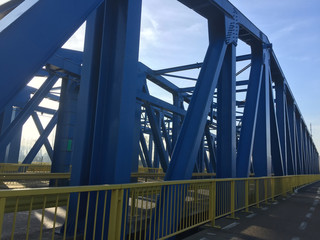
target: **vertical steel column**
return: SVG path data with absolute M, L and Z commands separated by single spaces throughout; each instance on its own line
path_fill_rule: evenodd
M 68 78 L 63 78 L 61 88 L 59 108 L 59 114 L 57 124 L 55 139 L 53 156 L 51 170 L 52 173 L 66 172 L 70 171 L 71 160 L 71 156 L 73 148 L 74 132 L 74 127 L 76 119 L 76 108 L 78 92 L 78 87 L 76 82 L 71 82 Z
M 83 64 L 81 76 L 81 83 L 78 100 L 75 132 L 74 149 L 72 157 L 72 170 L 70 184 L 75 186 L 80 185 L 87 185 L 89 182 L 89 171 L 91 163 L 92 141 L 94 128 L 96 104 L 96 97 L 98 86 L 100 59 L 100 51 L 102 43 L 103 24 L 104 14 L 104 3 L 95 11 L 89 17 L 86 24 L 86 31 L 84 49 Z
M 1 120 L 0 132 L 0 136 L 1 136 L 9 125 L 10 125 L 12 117 L 13 111 L 13 107 L 10 105 L 7 105 L 1 115 L 2 121 Z M 7 153 L 7 148 L 8 144 L 0 144 L 0 163 L 4 163 L 6 162 L 7 156 L 6 151 Z
M 136 99 L 135 112 L 134 134 L 133 145 L 133 150 L 131 166 L 131 172 L 138 172 L 139 164 L 139 155 L 141 156 L 141 160 L 143 165 L 147 165 L 146 161 L 144 157 L 140 146 L 141 130 L 141 112 L 142 102 Z M 137 81 L 137 89 L 142 89 L 142 87 L 144 83 L 146 78 L 145 73 L 144 73 L 140 71 L 138 72 Z M 131 179 L 131 182 L 136 182 L 137 178 L 133 179 Z M 142 137 L 144 138 L 143 135 L 142 133 Z
M 97 97 L 96 114 L 91 161 L 90 176 L 89 184 L 121 183 L 130 182 L 131 168 L 131 162 L 133 157 L 135 112 L 138 71 L 138 59 L 141 12 L 141 0 L 130 1 L 126 0 L 121 1 L 115 0 L 105 1 L 105 12 L 102 41 L 99 81 Z
M 293 101 L 288 99 L 287 104 L 288 109 L 289 127 L 291 139 L 292 149 L 292 159 L 294 170 L 294 175 L 299 174 L 298 170 L 297 157 L 297 153 L 296 134 L 296 130 L 295 125 L 296 127 L 295 116 L 295 106 Z
M 198 172 L 204 172 L 204 140 L 202 137 L 202 141 L 201 141 L 198 153 L 198 159 L 197 163 L 198 167 Z
M 293 151 L 292 144 L 293 144 L 291 140 L 291 134 L 289 118 L 288 111 L 288 104 L 286 100 L 285 110 L 286 128 L 286 139 L 287 145 L 286 143 L 287 151 L 287 174 L 290 175 L 294 175 L 295 170 L 293 160 Z
M 237 156 L 236 165 L 237 163 L 237 177 L 248 177 L 249 175 L 251 160 L 254 139 L 256 128 L 258 105 L 260 93 L 263 71 L 263 58 L 262 43 L 254 43 L 251 47 L 251 68 L 244 111 L 243 115 L 239 141 L 238 143 Z
M 270 76 L 270 67 L 269 63 L 270 61 L 269 50 L 264 50 L 264 69 L 261 88 L 259 100 L 259 104 L 257 118 L 256 128 L 254 141 L 253 156 L 253 164 L 255 175 L 256 177 L 269 176 L 271 175 L 271 147 L 270 124 L 270 105 L 269 98 Z
M 153 167 L 155 168 L 159 168 L 159 152 L 162 150 L 160 149 L 159 148 L 158 144 L 155 144 L 153 159 Z M 162 139 L 161 128 L 161 124 L 162 126 L 161 120 L 160 113 L 159 111 L 155 111 L 155 119 L 157 123 L 157 127 L 159 128 L 159 132 Z
M 211 135 L 210 130 L 208 125 L 206 125 L 205 130 L 205 134 L 208 146 L 210 159 L 210 163 L 211 169 L 209 168 L 211 172 L 215 172 L 216 174 L 216 156 L 215 151 L 214 142 Z
M 97 184 L 130 182 L 133 155 L 134 155 L 136 95 L 138 84 L 138 56 L 140 29 L 141 7 L 141 0 L 121 0 L 109 0 L 90 17 L 88 23 L 85 47 L 84 67 L 81 86 L 78 107 L 80 113 L 76 119 L 81 119 L 77 126 L 79 139 L 75 149 L 80 151 L 73 156 L 73 165 L 78 165 L 72 171 L 72 184 Z M 77 212 L 77 197 L 72 197 L 70 201 L 70 207 L 67 232 L 71 234 L 74 230 L 74 222 L 78 221 L 78 228 L 81 232 L 85 219 L 85 211 L 79 211 L 79 220 L 76 220 Z M 102 225 L 104 221 L 102 212 L 99 212 L 95 223 L 96 227 L 96 236 L 101 236 Z M 93 221 L 89 220 L 88 230 L 93 231 Z M 89 218 L 91 220 L 94 205 L 90 205 Z M 84 205 L 87 201 L 81 201 L 81 210 Z M 99 203 L 103 202 L 101 195 Z
M 172 149 L 173 149 L 175 145 L 178 138 L 179 132 L 180 134 L 181 126 L 181 120 L 182 120 L 180 115 L 175 113 L 173 113 L 173 120 L 172 137 Z M 183 107 L 183 100 L 181 96 L 181 94 L 177 93 L 178 94 L 173 94 L 173 102 L 174 106 L 179 107 L 179 108 Z
M 102 42 L 104 11 L 104 3 L 99 8 L 92 13 L 87 20 L 86 27 L 83 62 L 81 77 L 81 84 L 79 92 L 77 110 L 74 145 L 74 149 L 72 157 L 72 169 L 70 183 L 71 186 L 85 185 L 89 184 L 92 148 L 93 143 L 92 142 L 94 129 L 96 106 L 96 100 L 99 78 L 100 59 Z M 61 229 L 61 233 L 66 230 L 67 235 L 73 235 L 74 232 L 75 222 L 78 221 L 78 226 L 79 231 L 84 231 L 86 211 L 81 209 L 86 209 L 86 200 L 80 201 L 80 210 L 77 214 L 78 205 L 77 207 L 77 196 L 71 194 L 68 216 L 68 224 Z M 82 196 L 84 200 L 87 196 Z
M 161 113 L 161 127 L 164 139 L 165 139 L 166 145 L 166 149 L 168 153 L 169 156 L 171 156 L 172 152 L 172 143 L 170 139 L 170 137 L 168 131 L 170 131 L 170 124 L 169 122 L 168 127 L 169 129 L 167 129 L 165 122 L 163 113 Z
M 305 155 L 305 139 L 304 124 L 302 119 L 300 116 L 300 125 L 301 137 L 300 142 L 301 140 L 301 162 L 303 169 L 303 173 L 306 174 L 307 174 L 306 162 Z
M 8 147 L 9 147 L 7 155 L 8 155 L 6 162 L 9 163 L 18 163 L 19 157 L 21 140 L 22 132 L 22 127 L 19 127 L 16 131 L 15 135 L 12 139 Z M 19 108 L 15 107 L 13 107 L 12 116 L 12 120 L 18 115 L 21 110 Z
M 287 147 L 286 130 L 287 126 L 286 125 L 286 110 L 285 106 L 286 100 L 286 95 L 284 85 L 284 79 L 277 79 L 275 82 L 276 102 L 276 113 L 278 125 L 278 129 L 279 133 L 281 150 L 282 156 L 283 165 L 284 175 L 287 175 Z
M 216 173 L 218 178 L 229 178 L 236 177 L 236 105 L 236 46 L 233 44 L 228 45 L 221 70 L 217 88 L 217 168 Z
M 302 142 L 301 125 L 301 120 L 300 116 L 298 112 L 296 112 L 296 120 L 297 138 L 297 144 L 298 154 L 297 163 L 299 166 L 300 170 L 300 174 L 304 174 L 303 160 L 302 151 Z
M 269 87 L 269 91 L 270 117 L 270 122 L 271 142 L 271 152 L 272 158 L 273 172 L 275 176 L 283 176 L 283 166 L 281 150 L 278 126 L 276 115 L 276 112 L 274 104 L 274 100 L 271 81 L 270 80 Z
M 144 135 L 142 131 L 140 131 L 140 141 L 141 145 L 145 158 L 147 167 L 151 168 L 152 166 L 152 158 L 150 158 L 150 154 L 148 150 Z M 149 148 L 150 150 L 150 147 Z
M 310 138 L 307 126 L 305 126 L 306 142 L 306 156 L 307 164 L 308 174 L 311 174 L 311 165 L 310 150 Z

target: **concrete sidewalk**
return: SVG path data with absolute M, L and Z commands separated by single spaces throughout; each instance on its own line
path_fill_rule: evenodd
M 222 228 L 213 228 L 209 226 L 201 227 L 201 231 L 185 239 L 188 240 L 269 240 L 320 240 L 320 181 L 305 187 L 286 197 L 278 197 L 275 202 L 261 205 L 261 208 L 250 208 L 251 213 L 247 213 L 241 212 L 237 214 L 238 219 L 231 219 L 225 218 L 215 221 Z

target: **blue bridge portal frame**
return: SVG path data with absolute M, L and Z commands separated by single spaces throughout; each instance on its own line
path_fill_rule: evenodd
M 72 164 L 71 185 L 128 183 L 133 180 L 130 174 L 138 171 L 138 166 L 160 168 L 165 172 L 165 180 L 191 179 L 193 172 L 215 173 L 218 178 L 248 177 L 251 173 L 257 176 L 313 174 L 319 174 L 319 155 L 267 36 L 261 31 L 227 0 L 178 0 L 183 4 L 192 9 L 208 21 L 209 42 L 203 62 L 157 70 L 150 69 L 147 65 L 138 62 L 142 0 L 45 0 L 27 0 L 23 1 L 10 1 L 0 7 L 0 70 L 0 162 L 18 162 L 22 127 L 31 116 L 40 135 L 22 163 L 31 163 L 43 145 L 52 161 L 52 172 L 68 172 Z M 60 48 L 80 26 L 86 20 L 85 46 L 83 53 Z M 149 91 L 151 82 L 170 94 L 172 100 L 163 99 Z M 236 56 L 236 50 L 239 40 L 249 46 L 250 50 L 246 55 Z M 46 79 L 39 89 L 28 86 L 28 82 L 36 77 Z M 45 99 L 60 103 L 58 110 L 39 104 Z M 178 87 L 173 80 L 178 78 L 193 83 L 191 87 Z M 39 118 L 39 112 L 53 116 L 45 127 Z M 56 136 L 53 147 L 47 139 L 56 125 Z M 198 69 L 199 73 L 197 78 L 188 77 L 184 71 Z M 245 66 L 239 71 L 235 70 L 239 63 Z M 243 80 L 243 73 L 249 71 L 248 78 Z M 57 81 L 61 81 L 61 87 L 55 88 Z

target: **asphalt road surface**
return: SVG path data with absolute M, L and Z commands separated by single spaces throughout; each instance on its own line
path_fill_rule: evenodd
M 207 226 L 202 227 L 200 232 L 184 239 L 189 240 L 274 240 L 320 240 L 320 182 L 318 182 L 296 190 L 296 192 L 285 197 L 278 197 L 275 202 L 268 204 L 264 204 L 259 208 L 250 208 L 251 213 L 247 213 L 241 212 L 236 215 L 239 219 L 231 219 L 225 218 L 217 220 L 216 224 L 221 228 L 214 228 Z

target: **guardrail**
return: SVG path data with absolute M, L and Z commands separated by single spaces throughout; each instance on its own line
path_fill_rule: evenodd
M 9 163 L 0 163 L 0 173 L 9 173 L 28 172 L 50 172 L 51 170 L 51 165 L 49 164 L 23 164 L 17 163 L 19 164 Z
M 258 206 L 263 202 L 273 201 L 275 197 L 291 192 L 297 187 L 320 180 L 320 175 L 302 175 L 297 176 L 233 179 L 220 179 L 180 181 L 132 184 L 70 187 L 11 190 L 0 190 L 0 235 L 4 238 L 8 237 L 21 239 L 46 238 L 50 237 L 54 240 L 56 228 L 65 224 L 60 237 L 65 239 L 70 237 L 88 239 L 102 239 L 108 237 L 108 239 L 165 239 L 200 225 L 210 222 L 214 227 L 216 219 L 226 216 L 235 217 L 236 211 L 247 210 L 252 206 Z M 16 231 L 16 224 L 23 224 L 27 230 L 22 232 Z M 24 211 L 22 222 L 18 222 L 20 211 Z M 39 214 L 36 224 L 32 218 Z M 59 215 L 59 211 L 64 213 Z
M 14 176 L 18 176 L 16 180 L 26 180 L 31 181 L 44 180 L 39 178 L 41 176 L 41 178 L 45 178 L 49 181 L 51 175 L 32 175 L 32 173 L 46 173 L 50 174 L 51 168 L 51 164 L 18 164 L 4 163 L 0 163 L 0 181 L 6 179 L 10 179 L 11 182 L 15 181 Z M 147 182 L 150 181 L 163 181 L 165 174 L 161 168 L 155 168 L 139 167 L 138 172 L 131 173 L 131 177 L 141 179 L 139 180 Z M 217 175 L 214 173 L 193 173 L 192 177 L 196 179 L 211 178 Z M 65 174 L 63 178 L 68 178 Z M 20 174 L 18 175 L 9 175 L 11 174 Z M 25 173 L 29 174 L 31 175 L 25 175 Z M 71 165 L 70 168 L 71 170 Z
M 59 181 L 68 181 L 70 178 L 70 173 L 55 173 L 33 172 L 31 173 L 0 173 L 0 189 L 4 186 L 6 186 L 6 188 L 19 188 L 35 186 L 35 187 L 39 187 L 39 183 L 45 184 L 49 184 L 49 180 L 50 181 L 52 186 L 57 186 L 59 185 Z
M 156 181 L 163 181 L 165 176 L 165 173 L 163 172 L 150 172 L 144 171 L 146 172 L 139 172 L 131 173 L 131 177 L 140 179 L 145 182 Z M 214 173 L 193 173 L 192 176 L 192 178 L 197 179 L 202 179 L 215 177 L 217 175 Z

